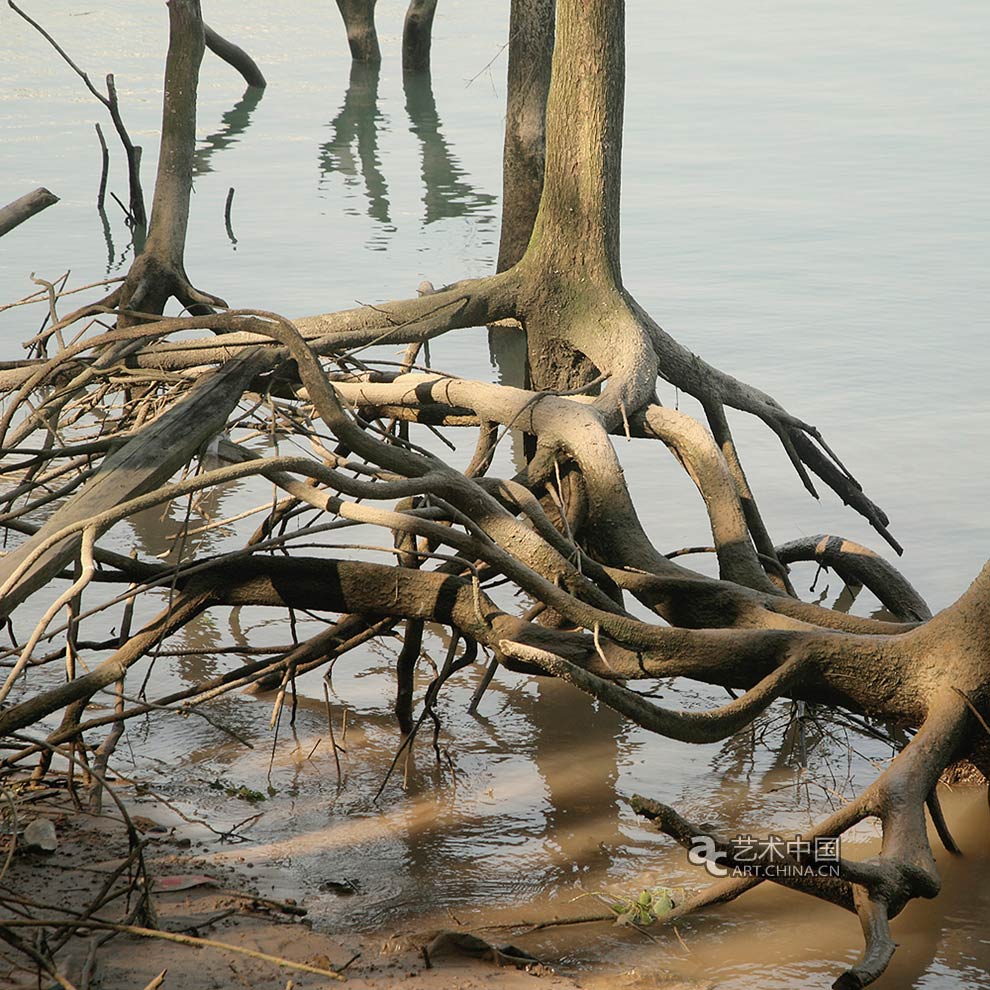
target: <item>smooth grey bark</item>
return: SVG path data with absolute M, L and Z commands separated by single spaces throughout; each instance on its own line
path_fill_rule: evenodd
M 511 0 L 506 94 L 506 119 L 503 150 L 503 178 L 501 228 L 496 271 L 505 271 L 521 260 L 529 244 L 543 189 L 546 146 L 546 110 L 551 76 L 556 10 L 555 0 Z M 520 387 L 530 385 L 526 338 L 514 328 L 491 326 L 489 330 L 489 351 L 505 383 Z
M 31 217 L 57 202 L 60 199 L 44 187 L 40 187 L 0 208 L 0 237 Z

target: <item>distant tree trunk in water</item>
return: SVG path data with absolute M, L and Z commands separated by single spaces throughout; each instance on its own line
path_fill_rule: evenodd
M 198 77 L 205 46 L 205 36 L 199 0 L 170 0 L 170 41 L 166 64 L 161 145 L 146 253 L 159 255 L 160 259 L 178 271 L 183 269 L 185 239 L 188 227 L 196 122 Z
M 501 272 L 511 268 L 525 255 L 542 195 L 545 163 L 546 115 L 554 42 L 555 0 L 512 0 L 509 29 L 505 136 L 504 141 L 501 231 L 496 271 Z M 520 387 L 529 386 L 525 337 L 514 329 L 494 326 L 489 328 L 489 346 L 492 359 L 499 369 L 503 382 Z
M 420 72 L 429 70 L 433 22 L 438 0 L 410 0 L 405 17 L 403 35 L 402 65 L 405 72 Z
M 544 177 L 547 100 L 550 84 L 554 36 L 555 0 L 512 0 L 510 15 L 506 121 L 503 158 L 503 191 L 501 235 L 497 265 L 497 272 L 508 269 L 522 258 L 528 245 L 541 198 Z
M 215 31 L 208 25 L 204 23 L 205 42 L 210 51 L 226 62 L 241 74 L 248 86 L 259 88 L 265 88 L 267 84 L 265 77 L 255 61 L 249 54 L 237 45 L 223 37 Z
M 114 301 L 120 308 L 161 315 L 169 298 L 174 297 L 191 313 L 204 313 L 213 305 L 225 305 L 222 300 L 193 288 L 184 270 L 184 249 L 188 225 L 195 153 L 198 76 L 205 48 L 205 33 L 199 0 L 169 0 L 170 37 L 165 72 L 161 144 L 149 232 L 142 252 L 135 260 Z M 123 313 L 119 322 L 125 326 L 134 320 Z
M 381 63 L 381 53 L 375 25 L 375 8 L 377 0 L 336 0 L 339 9 L 344 22 L 351 54 L 353 60 L 366 63 Z

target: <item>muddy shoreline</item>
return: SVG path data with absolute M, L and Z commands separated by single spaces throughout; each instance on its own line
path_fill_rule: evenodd
M 452 936 L 436 940 L 436 930 L 351 932 L 338 936 L 314 930 L 304 902 L 266 897 L 247 862 L 232 866 L 229 858 L 212 855 L 174 828 L 158 823 L 142 805 L 131 817 L 141 836 L 141 853 L 151 885 L 150 899 L 159 930 L 186 938 L 226 943 L 230 950 L 82 926 L 52 955 L 63 980 L 75 988 L 173 987 L 194 990 L 242 986 L 256 988 L 321 988 L 341 985 L 342 980 L 292 967 L 296 964 L 340 973 L 349 986 L 386 989 L 407 983 L 424 988 L 467 990 L 486 987 L 572 990 L 580 985 L 545 964 L 513 965 L 512 959 L 474 945 L 460 946 Z M 21 839 L 0 886 L 0 922 L 27 943 L 41 930 L 24 924 L 31 919 L 58 919 L 63 925 L 45 928 L 47 944 L 55 945 L 67 922 L 87 912 L 101 923 L 137 923 L 133 915 L 144 890 L 124 821 L 118 812 L 95 815 L 73 806 L 66 793 L 22 804 L 18 815 L 21 828 L 35 820 L 49 820 L 55 827 L 58 845 L 54 851 L 28 850 Z M 0 964 L 0 985 L 13 988 L 59 984 L 23 954 L 9 948 Z M 244 950 L 273 957 L 270 961 L 245 954 Z M 104 903 L 92 912 L 97 895 Z

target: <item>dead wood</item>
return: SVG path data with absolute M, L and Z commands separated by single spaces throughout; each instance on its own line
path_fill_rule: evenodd
M 128 219 L 133 226 L 142 229 L 148 225 L 140 176 L 142 147 L 134 145 L 124 124 L 120 111 L 113 73 L 106 76 L 107 95 L 102 94 L 94 85 L 86 72 L 79 67 L 53 37 L 37 22 L 15 4 L 12 0 L 8 0 L 9 7 L 40 33 L 66 63 L 82 80 L 89 92 L 107 109 L 125 152 L 128 170 L 129 190 Z
M 267 84 L 265 77 L 255 61 L 246 51 L 222 36 L 208 25 L 204 23 L 204 40 L 208 49 L 239 72 L 248 86 L 263 89 Z
M 36 214 L 57 202 L 59 198 L 44 187 L 40 187 L 0 208 L 0 236 L 2 236 Z
M 551 3 L 513 4 L 504 201 L 518 212 L 504 228 L 498 273 L 389 302 L 291 320 L 271 312 L 209 312 L 218 301 L 191 288 L 182 268 L 195 137 L 195 87 L 207 32 L 195 0 L 172 0 L 160 168 L 148 244 L 122 285 L 107 299 L 62 318 L 30 342 L 43 356 L 0 369 L 8 404 L 0 429 L 11 484 L 0 523 L 22 541 L 0 564 L 1 614 L 18 620 L 23 600 L 49 582 L 62 582 L 23 644 L 11 647 L 0 733 L 16 733 L 61 712 L 62 724 L 44 744 L 87 747 L 86 734 L 111 725 L 104 754 L 127 719 L 161 710 L 187 710 L 239 686 L 278 690 L 279 706 L 297 677 L 400 627 L 406 631 L 396 662 L 395 714 L 409 748 L 448 678 L 475 659 L 565 681 L 654 733 L 698 744 L 728 738 L 783 699 L 912 731 L 894 762 L 850 803 L 818 824 L 806 837 L 836 837 L 866 817 L 882 822 L 884 846 L 873 861 L 838 861 L 838 874 L 823 881 L 790 877 L 786 885 L 859 914 L 865 952 L 835 986 L 863 987 L 881 975 L 894 949 L 888 924 L 912 898 L 935 896 L 940 884 L 924 827 L 926 806 L 944 843 L 953 846 L 932 795 L 942 772 L 962 759 L 987 770 L 990 568 L 956 602 L 935 616 L 902 575 L 872 551 L 833 536 L 774 545 L 729 428 L 726 409 L 739 409 L 765 422 L 811 495 L 818 476 L 898 550 L 889 522 L 812 424 L 686 349 L 644 311 L 623 285 L 618 230 L 624 73 L 623 5 L 612 0 L 561 0 L 554 24 Z M 96 692 L 124 682 L 137 664 L 204 611 L 232 606 L 328 616 L 325 630 L 151 702 L 121 699 L 113 715 L 86 713 Z M 203 555 L 186 549 L 187 521 L 168 564 L 127 558 L 99 546 L 101 534 L 147 508 L 214 493 L 233 481 L 278 488 L 264 522 L 233 552 Z M 708 578 L 662 553 L 671 535 L 647 533 L 623 473 L 615 438 L 652 440 L 688 473 L 705 505 L 720 577 Z M 457 328 L 477 334 L 501 320 L 526 340 L 528 387 L 469 380 L 417 366 L 419 345 Z M 893 622 L 847 615 L 798 600 L 785 571 L 796 560 L 814 560 L 875 593 L 894 615 Z M 681 678 L 728 688 L 734 699 L 704 712 L 659 704 L 631 683 Z M 170 589 L 170 604 L 135 633 L 81 639 L 77 631 L 161 586 Z M 371 0 L 338 0 L 355 59 L 380 60 Z M 469 466 L 461 472 L 425 446 L 417 429 L 479 431 Z M 308 538 L 355 525 L 380 528 L 385 536 L 337 547 L 376 555 L 374 560 L 304 553 Z M 450 630 L 447 660 L 418 700 L 415 676 L 429 622 Z M 690 845 L 703 831 L 658 801 L 641 797 L 635 807 L 676 840 Z M 106 653 L 85 672 L 73 668 L 62 683 L 34 688 L 34 669 L 100 647 Z M 670 918 L 738 896 L 765 877 L 728 880 L 679 904 Z M 497 446 L 511 430 L 524 434 L 525 461 L 511 479 L 490 476 Z M 708 425 L 660 403 L 663 382 L 698 398 Z M 92 593 L 100 577 L 129 587 L 109 603 Z M 377 344 L 411 344 L 402 362 L 380 359 Z M 37 740 L 6 757 L 7 768 L 42 753 Z M 176 296 L 193 316 L 160 319 L 168 297 Z M 289 454 L 261 449 L 261 437 L 298 442 Z M 426 35 L 434 5 L 413 3 Z M 174 477 L 199 452 L 200 472 Z M 94 316 L 116 318 L 116 328 L 83 322 Z M 503 583 L 525 598 L 525 605 L 495 590 Z M 718 853 L 729 855 L 727 839 L 712 837 Z M 45 506 L 65 501 L 46 521 Z

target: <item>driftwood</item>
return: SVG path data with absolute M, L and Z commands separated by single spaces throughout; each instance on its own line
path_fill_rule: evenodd
M 0 209 L 0 236 L 4 235 L 31 217 L 57 202 L 59 198 L 44 187 L 40 187 L 1 208 Z
M 171 0 L 161 160 L 148 245 L 115 293 L 54 322 L 28 344 L 58 352 L 0 369 L 8 406 L 0 423 L 4 455 L 18 458 L 0 469 L 15 479 L 0 524 L 29 539 L 2 561 L 3 614 L 19 620 L 18 604 L 48 581 L 67 581 L 14 656 L 0 700 L 19 691 L 0 712 L 0 733 L 14 733 L 62 711 L 45 746 L 92 749 L 92 731 L 167 707 L 184 710 L 248 683 L 278 687 L 276 717 L 297 673 L 329 664 L 374 636 L 405 630 L 396 666 L 396 716 L 407 746 L 447 680 L 472 662 L 560 678 L 656 734 L 699 744 L 729 737 L 783 698 L 891 725 L 901 752 L 862 792 L 808 833 L 833 839 L 868 817 L 884 826 L 880 855 L 862 863 L 839 859 L 830 878 L 756 876 L 724 882 L 683 902 L 670 917 L 728 900 L 769 879 L 857 913 L 865 935 L 863 956 L 836 980 L 842 990 L 866 986 L 882 973 L 894 950 L 889 923 L 912 898 L 935 896 L 940 883 L 927 833 L 926 808 L 946 848 L 955 849 L 939 811 L 936 786 L 946 770 L 989 771 L 990 567 L 948 608 L 933 617 L 907 580 L 870 550 L 829 535 L 776 547 L 748 483 L 725 413 L 731 408 L 759 418 L 785 451 L 803 487 L 816 496 L 815 474 L 899 550 L 884 515 L 812 424 L 688 350 L 646 313 L 623 284 L 618 233 L 624 70 L 623 5 L 615 0 L 560 0 L 553 48 L 549 2 L 530 5 L 538 16 L 512 37 L 539 64 L 528 78 L 518 51 L 511 55 L 507 142 L 519 185 L 505 200 L 530 201 L 531 230 L 508 230 L 499 272 L 395 301 L 290 320 L 272 312 L 211 312 L 221 301 L 191 288 L 182 266 L 195 140 L 195 93 L 205 34 L 197 0 Z M 156 699 L 129 702 L 118 687 L 118 711 L 87 717 L 94 692 L 121 682 L 167 637 L 209 609 L 247 606 L 334 615 L 332 625 L 294 645 Z M 170 563 L 116 558 L 97 544 L 100 532 L 144 509 L 252 477 L 278 487 L 281 497 L 236 551 Z M 668 558 L 643 525 L 615 448 L 615 436 L 648 440 L 686 469 L 705 504 L 720 576 L 712 579 Z M 526 340 L 528 382 L 517 387 L 441 374 L 422 363 L 422 344 L 455 328 L 481 336 L 499 320 Z M 152 586 L 169 585 L 169 605 L 137 631 L 90 642 L 85 649 L 107 653 L 80 674 L 71 663 L 96 578 L 127 590 L 93 608 L 102 619 Z M 847 615 L 799 600 L 786 578 L 787 560 L 812 559 L 875 591 L 895 614 L 891 621 Z M 733 700 L 706 712 L 661 705 L 631 682 L 679 678 L 725 687 Z M 377 559 L 306 555 L 307 539 L 357 525 L 379 528 L 381 542 L 353 544 Z M 448 653 L 415 713 L 414 675 L 428 621 L 450 629 Z M 416 442 L 420 429 L 478 432 L 474 454 L 463 472 Z M 635 807 L 675 840 L 691 845 L 703 830 L 646 796 Z M 522 432 L 525 462 L 513 477 L 491 477 L 495 449 L 509 431 Z M 517 141 L 522 120 L 546 98 L 545 165 L 534 182 L 542 140 Z M 658 402 L 661 381 L 698 398 L 708 426 Z M 213 467 L 176 479 L 174 473 L 206 440 L 219 434 Z M 30 671 L 66 658 L 67 677 L 35 687 Z M 256 449 L 258 436 L 295 438 L 291 454 Z M 34 740 L 2 761 L 7 772 L 42 753 Z M 381 343 L 409 345 L 400 362 L 368 349 Z M 191 316 L 160 318 L 168 297 L 179 297 Z M 339 0 L 339 6 L 369 14 L 374 2 Z M 44 525 L 46 505 L 74 497 Z M 725 837 L 707 836 L 722 854 Z
M 209 441 L 223 430 L 247 383 L 265 366 L 266 357 L 257 350 L 244 353 L 198 383 L 188 396 L 105 458 L 99 471 L 83 489 L 55 512 L 31 539 L 0 560 L 0 619 L 5 619 L 25 598 L 52 579 L 79 551 L 83 533 L 79 530 L 54 543 L 51 537 L 135 497 L 158 487 L 187 462 Z M 97 525 L 95 537 L 103 530 Z

